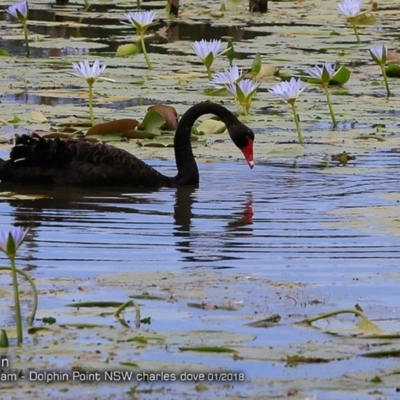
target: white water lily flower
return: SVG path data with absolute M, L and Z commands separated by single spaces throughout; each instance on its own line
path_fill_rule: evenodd
M 364 0 L 343 0 L 341 4 L 340 2 L 337 7 L 339 12 L 345 16 L 349 18 L 350 18 L 354 17 L 361 13 L 361 8 L 363 1 Z
M 260 83 L 255 83 L 250 79 L 245 79 L 238 82 L 226 85 L 227 90 L 235 97 L 241 102 L 241 97 L 247 98 L 248 97 L 254 94 L 254 93 L 257 89 L 259 87 Z
M 322 80 L 323 76 L 324 68 L 328 74 L 330 78 L 335 74 L 336 70 L 335 64 L 330 62 L 325 62 L 325 63 L 322 67 L 316 66 L 312 68 L 307 68 L 306 70 L 307 74 L 313 78 L 319 79 Z
M 301 80 L 296 78 L 292 77 L 289 82 L 285 81 L 280 83 L 273 87 L 270 91 L 272 94 L 285 100 L 289 102 L 297 99 L 300 94 L 304 91 L 305 87 L 301 90 Z
M 139 11 L 137 12 L 124 14 L 125 18 L 136 28 L 137 33 L 140 37 L 141 48 L 145 58 L 148 68 L 151 69 L 153 68 L 145 46 L 144 36 L 147 30 L 151 26 L 158 24 L 153 22 L 153 21 L 157 14 L 153 11 Z M 123 24 L 127 24 L 126 23 L 122 21 Z
M 208 41 L 204 40 L 194 42 L 193 49 L 198 57 L 201 59 L 205 67 L 206 67 L 209 80 L 213 79 L 212 78 L 210 68 L 213 63 L 215 58 L 220 55 L 224 53 L 231 49 L 227 49 L 224 51 L 220 52 L 221 46 L 221 40 L 214 40 Z
M 211 53 L 213 57 L 214 58 L 218 56 L 221 48 L 221 40 L 215 40 L 207 41 L 203 39 L 203 40 L 199 41 L 195 41 L 194 44 L 193 48 L 197 56 L 204 62 L 207 57 Z
M 238 105 L 239 103 L 242 107 L 245 115 L 248 115 L 250 107 L 252 102 L 252 98 L 260 85 L 260 83 L 255 83 L 250 79 L 244 79 L 244 80 L 233 82 L 235 83 L 225 84 L 226 89 L 234 96 L 237 107 L 239 112 L 240 112 Z
M 388 98 L 391 94 L 387 77 L 385 66 L 387 58 L 388 51 L 386 46 L 384 45 L 378 45 L 380 46 L 375 46 L 370 49 L 369 50 L 370 54 L 372 58 L 380 67 L 382 71 L 383 76 L 387 94 Z
M 27 1 L 23 1 L 23 2 L 18 3 L 11 6 L 6 9 L 7 12 L 16 18 L 21 22 L 25 21 L 27 20 L 28 12 L 28 5 Z
M 95 60 L 91 67 L 88 60 L 84 60 L 84 61 L 77 63 L 72 63 L 72 66 L 75 71 L 77 75 L 82 77 L 93 82 L 100 77 L 100 76 L 104 71 L 106 67 L 105 63 L 104 65 L 100 67 L 100 63 L 99 60 Z
M 216 74 L 213 79 L 212 82 L 216 87 L 220 86 L 232 84 L 239 80 L 242 74 L 242 72 L 238 67 L 237 65 L 233 65 L 233 66 L 227 69 L 223 72 Z
M 316 66 L 312 68 L 307 68 L 306 72 L 309 76 L 318 81 L 322 86 L 325 92 L 329 109 L 333 124 L 333 128 L 336 129 L 337 127 L 337 123 L 336 119 L 332 105 L 328 88 L 330 81 L 334 77 L 336 73 L 340 71 L 342 67 L 340 67 L 338 71 L 336 71 L 336 65 L 330 62 L 325 62 L 322 67 Z
M 27 19 L 28 21 L 28 5 L 27 1 L 24 1 L 11 6 L 9 6 L 6 10 L 6 12 L 18 19 L 21 23 L 23 27 L 24 34 L 24 38 L 26 49 L 26 54 L 28 58 L 30 56 L 30 52 L 28 34 Z
M 137 11 L 139 12 L 128 13 L 124 14 L 125 18 L 133 25 L 139 30 L 143 29 L 146 30 L 148 26 L 152 24 L 157 14 L 153 11 Z
M 296 109 L 295 103 L 299 95 L 304 91 L 305 87 L 301 89 L 301 79 L 296 79 L 292 77 L 289 82 L 285 81 L 278 84 L 269 90 L 272 94 L 282 99 L 287 101 L 291 106 L 298 136 L 300 145 L 303 143 L 303 139 L 301 130 L 299 120 Z
M 100 76 L 104 71 L 107 65 L 100 66 L 99 60 L 95 60 L 91 66 L 88 60 L 83 61 L 78 63 L 72 63 L 72 66 L 76 74 L 70 73 L 71 74 L 78 77 L 83 77 L 87 82 L 89 87 L 89 91 L 88 95 L 89 99 L 89 110 L 92 126 L 93 126 L 95 122 L 94 118 L 93 107 L 93 84 L 97 79 L 111 82 L 115 82 L 113 79 L 105 78 Z
M 23 241 L 29 229 L 24 230 L 22 227 L 17 227 L 12 229 L 9 231 L 4 231 L 0 232 L 0 250 L 4 252 L 8 257 L 14 257 L 18 248 L 19 248 Z
M 378 45 L 380 46 L 375 46 L 368 50 L 370 51 L 371 56 L 375 62 L 379 65 L 386 64 L 387 54 L 388 51 L 386 46 L 384 45 Z

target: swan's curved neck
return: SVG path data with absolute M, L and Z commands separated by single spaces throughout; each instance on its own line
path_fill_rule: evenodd
M 193 153 L 191 143 L 191 130 L 196 120 L 201 116 L 207 114 L 215 114 L 228 126 L 229 126 L 237 122 L 236 117 L 229 111 L 219 104 L 208 102 L 203 102 L 193 106 L 185 112 L 179 121 L 174 139 L 174 146 L 176 162 L 178 173 L 174 180 L 179 185 L 197 184 L 199 181 L 199 177 L 198 168 Z

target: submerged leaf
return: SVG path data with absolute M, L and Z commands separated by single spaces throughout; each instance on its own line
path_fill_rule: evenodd
M 392 349 L 394 350 L 388 350 L 382 351 L 372 352 L 361 354 L 361 356 L 371 358 L 381 358 L 396 357 L 396 358 L 400 357 L 400 350 L 396 349 Z
M 36 194 L 20 194 L 12 192 L 0 192 L 0 199 L 8 199 L 27 200 L 31 200 L 46 199 L 51 198 L 47 196 L 40 194 L 34 195 Z
M 211 346 L 196 346 L 194 347 L 182 347 L 178 349 L 181 351 L 187 351 L 216 353 L 237 353 L 237 351 L 233 349 L 227 347 Z
M 376 334 L 380 334 L 384 332 L 381 328 L 369 320 L 367 319 L 362 319 L 356 324 L 358 328 L 358 329 L 365 333 L 371 334 L 372 333 Z
M 88 302 L 74 303 L 66 304 L 66 307 L 84 308 L 89 307 L 89 308 L 96 307 L 104 308 L 107 307 L 118 307 L 125 303 L 120 302 L 110 301 L 90 301 L 92 302 Z
M 267 318 L 249 323 L 245 325 L 259 328 L 267 328 L 272 326 L 276 326 L 280 321 L 281 320 L 281 316 L 278 314 L 273 314 L 273 315 Z

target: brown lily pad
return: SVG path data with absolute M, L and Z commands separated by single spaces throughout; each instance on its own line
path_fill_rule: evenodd
M 161 129 L 170 130 L 176 130 L 178 121 L 178 115 L 174 107 L 167 105 L 161 104 L 157 104 L 148 108 L 148 111 L 152 110 L 155 111 L 164 117 L 165 121 L 165 122 L 161 127 Z
M 65 139 L 73 137 L 71 136 L 73 135 L 63 132 L 58 132 L 44 131 L 38 130 L 33 133 L 44 138 L 60 138 Z
M 98 124 L 92 127 L 87 131 L 86 136 L 95 135 L 109 135 L 113 134 L 118 135 L 123 137 L 127 137 L 139 126 L 139 122 L 135 119 L 119 119 L 121 120 L 116 120 Z

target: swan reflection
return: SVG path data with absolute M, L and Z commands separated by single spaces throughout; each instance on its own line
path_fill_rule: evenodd
M 182 262 L 198 263 L 196 266 L 203 266 L 216 261 L 228 262 L 226 261 L 241 259 L 241 256 L 232 256 L 231 248 L 234 249 L 237 245 L 236 240 L 241 237 L 252 236 L 253 232 L 252 224 L 253 212 L 253 198 L 252 193 L 247 193 L 245 197 L 236 208 L 234 212 L 230 211 L 228 215 L 221 215 L 221 209 L 215 209 L 214 215 L 210 215 L 209 209 L 203 209 L 201 206 L 201 199 L 198 199 L 198 189 L 192 188 L 179 188 L 175 194 L 174 219 L 174 236 L 178 238 L 175 245 L 177 251 L 183 253 Z M 225 265 L 219 265 L 215 268 L 230 268 L 229 263 Z M 198 221 L 200 222 L 200 230 L 197 226 Z M 203 221 L 208 221 L 205 225 Z
M 43 186 L 8 186 L 3 183 L 0 187 L 3 194 L 13 188 L 18 195 L 0 200 L 0 226 L 29 226 L 30 230 L 25 244 L 18 257 L 25 262 L 25 267 L 34 268 L 40 267 L 39 274 L 46 273 L 46 268 L 51 268 L 51 274 L 93 276 L 94 272 L 125 270 L 140 268 L 173 269 L 182 263 L 189 262 L 191 267 L 207 266 L 213 268 L 230 267 L 229 261 L 243 258 L 235 249 L 242 240 L 253 233 L 252 222 L 252 193 L 243 194 L 237 201 L 213 199 L 214 193 L 208 189 L 202 190 L 195 186 L 166 189 L 128 191 L 119 189 L 105 190 L 101 189 L 49 187 Z M 213 261 L 224 261 L 224 265 L 214 266 Z

